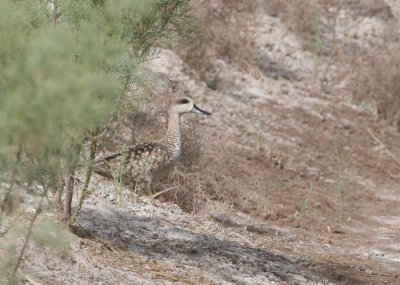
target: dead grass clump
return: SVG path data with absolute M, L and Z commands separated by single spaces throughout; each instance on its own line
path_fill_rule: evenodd
M 313 35 L 316 31 L 316 23 L 319 11 L 319 6 L 317 1 L 313 0 L 309 1 L 291 1 L 291 3 L 287 3 L 287 14 L 283 16 L 283 20 L 287 25 L 288 27 L 298 35 L 307 40 L 311 39 Z
M 175 168 L 168 178 L 168 183 L 164 184 L 165 189 L 171 191 L 167 191 L 160 196 L 165 199 L 176 204 L 184 211 L 188 213 L 195 213 L 201 208 L 202 204 L 206 201 L 204 193 L 202 191 L 202 182 L 201 175 L 197 173 L 193 172 L 192 173 L 184 171 L 180 168 Z
M 200 136 L 197 130 L 196 126 L 198 123 L 196 119 L 192 119 L 183 123 L 182 128 L 182 154 L 179 163 L 169 176 L 167 180 L 161 183 L 158 187 L 160 191 L 167 191 L 160 195 L 167 200 L 176 203 L 183 211 L 192 213 L 198 210 L 206 199 L 205 194 L 203 191 L 205 179 L 201 179 L 203 174 L 201 171 L 204 163 L 201 158 L 201 143 Z
M 330 4 L 322 0 L 301 1 L 277 0 L 258 2 L 249 6 L 248 1 L 219 0 L 221 1 L 203 1 L 198 4 L 194 11 L 198 19 L 201 29 L 191 43 L 181 44 L 175 50 L 190 67 L 197 71 L 202 81 L 206 82 L 211 89 L 222 91 L 232 88 L 237 83 L 231 78 L 222 75 L 227 65 L 258 76 L 260 72 L 254 63 L 260 62 L 258 56 L 252 47 L 253 34 L 248 25 L 251 16 L 258 8 L 264 8 L 265 13 L 281 16 L 286 25 L 303 40 L 305 48 L 317 53 L 321 52 L 327 47 L 331 46 L 331 42 L 327 36 L 331 37 L 331 27 L 332 18 L 337 14 L 329 12 Z M 243 8 L 243 3 L 249 7 Z
M 365 105 L 372 106 L 376 111 L 379 117 L 387 121 L 389 124 L 397 126 L 398 131 L 400 131 L 400 44 L 394 43 L 392 44 L 384 44 L 370 51 L 366 51 L 364 55 L 353 61 L 351 69 L 353 73 L 350 83 L 350 91 L 356 100 L 363 102 Z
M 250 64 L 254 57 L 249 51 L 249 47 L 252 41 L 251 34 L 247 29 L 246 10 L 255 9 L 245 1 L 240 1 L 226 0 L 224 1 L 204 1 L 197 5 L 194 12 L 199 20 L 199 25 L 201 29 L 192 42 L 179 45 L 175 50 L 190 67 L 197 71 L 202 81 L 206 82 L 209 87 L 213 89 L 224 90 L 227 86 L 231 86 L 235 84 L 234 80 L 228 82 L 226 78 L 220 78 L 219 75 L 225 64 L 229 64 L 248 72 L 252 72 L 252 68 Z
M 184 166 L 186 169 L 190 169 L 191 171 L 196 170 L 200 167 L 201 159 L 201 144 L 200 139 L 201 141 L 200 135 L 196 127 L 198 124 L 198 118 L 193 118 L 183 123 L 182 124 L 182 156 L 180 160 L 180 164 Z
M 265 11 L 269 16 L 281 17 L 283 22 L 287 25 L 287 27 L 303 40 L 307 44 L 311 42 L 318 28 L 317 26 L 321 16 L 323 9 L 329 3 L 319 0 L 302 1 L 298 0 L 294 1 L 290 0 L 269 0 L 262 3 Z
M 321 54 L 330 55 L 336 51 L 337 40 L 336 31 L 337 19 L 341 11 L 345 6 L 347 0 L 337 0 L 333 1 L 317 0 L 304 1 L 298 0 L 294 1 L 284 0 L 272 0 L 267 2 L 269 4 L 264 4 L 266 13 L 272 16 L 277 16 L 281 17 L 282 21 L 302 42 L 304 48 L 318 55 Z
M 292 31 L 302 40 L 304 48 L 312 52 L 317 55 L 321 55 L 334 56 L 337 52 L 338 39 L 336 33 L 337 25 L 337 21 L 341 11 L 344 9 L 345 1 L 343 0 L 332 1 L 318 0 L 312 0 L 310 1 L 290 1 L 287 5 L 287 13 L 282 16 L 282 20 L 288 27 Z

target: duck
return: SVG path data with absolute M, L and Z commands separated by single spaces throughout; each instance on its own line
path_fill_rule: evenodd
M 169 107 L 168 114 L 168 125 L 167 130 L 163 138 L 157 141 L 148 141 L 140 142 L 132 146 L 127 147 L 118 152 L 109 155 L 96 160 L 94 164 L 94 172 L 102 176 L 115 179 L 118 181 L 131 186 L 135 190 L 149 191 L 154 177 L 159 176 L 160 173 L 169 172 L 178 161 L 182 153 L 182 140 L 180 119 L 182 115 L 190 113 L 212 116 L 210 112 L 201 109 L 188 97 L 181 97 L 172 101 Z

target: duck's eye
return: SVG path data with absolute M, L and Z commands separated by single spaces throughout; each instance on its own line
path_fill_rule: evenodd
M 181 104 L 185 104 L 189 103 L 189 100 L 184 98 L 184 99 L 179 100 L 178 103 Z

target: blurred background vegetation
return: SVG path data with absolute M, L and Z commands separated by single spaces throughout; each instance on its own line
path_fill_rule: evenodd
M 87 170 L 84 187 L 88 186 L 91 175 L 91 165 L 101 147 L 104 134 L 112 121 L 130 105 L 124 104 L 124 96 L 132 86 L 139 83 L 140 64 L 155 55 L 159 44 L 174 37 L 190 35 L 194 28 L 190 0 L 121 0 L 117 1 L 95 0 L 27 0 L 15 1 L 0 1 L 0 112 L 0 237 L 6 241 L 0 248 L 0 282 L 14 283 L 18 281 L 18 266 L 30 236 L 37 242 L 64 246 L 70 239 L 67 233 L 58 234 L 61 230 L 52 222 L 41 221 L 34 223 L 44 207 L 54 204 L 49 197 L 53 197 L 60 218 L 66 226 L 70 225 L 77 213 L 71 213 L 71 203 L 74 186 L 75 173 L 80 166 Z M 19 204 L 25 191 L 36 196 L 36 210 L 22 219 Z

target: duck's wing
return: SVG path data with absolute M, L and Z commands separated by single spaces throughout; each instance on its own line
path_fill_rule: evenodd
M 118 152 L 99 159 L 95 161 L 94 171 L 102 176 L 113 177 L 113 173 L 116 173 L 120 167 L 122 162 L 124 168 L 123 172 L 132 177 L 158 169 L 164 163 L 170 159 L 167 149 L 162 143 L 156 142 L 142 142 L 130 147 L 123 151 Z
M 158 169 L 168 162 L 170 155 L 167 149 L 164 144 L 157 142 L 143 142 L 145 143 L 140 143 L 131 148 L 128 148 L 126 159 L 126 163 L 125 163 L 127 171 L 131 172 L 132 176 L 136 173 L 147 173 L 152 172 Z

